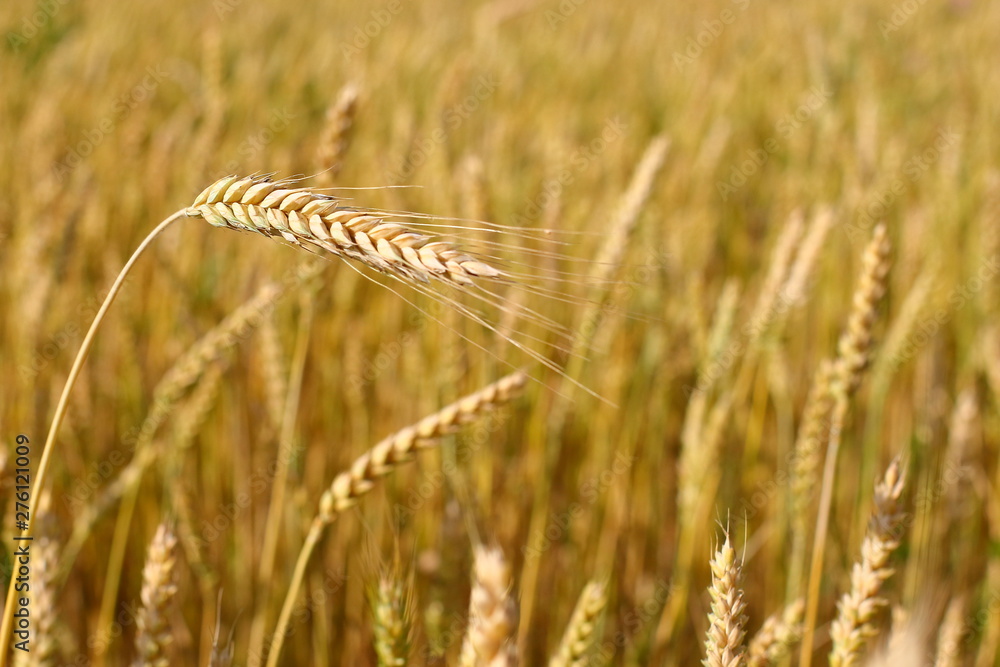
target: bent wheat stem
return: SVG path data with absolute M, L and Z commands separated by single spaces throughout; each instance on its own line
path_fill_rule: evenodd
M 68 404 L 69 395 L 81 371 L 97 331 L 111 305 L 114 301 L 132 267 L 156 237 L 172 224 L 186 216 L 186 212 L 182 210 L 173 214 L 161 222 L 142 242 L 125 265 L 114 282 L 93 321 L 84 339 L 72 366 L 56 408 L 44 446 L 31 493 L 33 498 L 39 499 L 45 483 L 56 435 L 64 417 Z M 0 646 L 7 647 L 12 628 L 14 612 L 16 605 L 12 603 L 16 578 L 12 577 L 9 585 L 0 632 Z M 8 658 L 6 650 L 0 650 L 0 667 L 6 667 Z M 21 534 L 29 535 L 32 523 L 30 515 Z

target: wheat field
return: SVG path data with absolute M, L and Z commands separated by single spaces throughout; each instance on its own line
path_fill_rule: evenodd
M 0 666 L 231 665 L 917 665 L 989 667 L 1000 663 L 1000 193 L 998 4 L 973 0 L 772 4 L 721 0 L 683 7 L 649 1 L 548 0 L 329 2 L 14 0 L 0 4 L 0 268 L 0 567 L 5 591 Z

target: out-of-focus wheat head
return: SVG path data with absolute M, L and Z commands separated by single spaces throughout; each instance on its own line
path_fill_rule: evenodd
M 875 624 L 877 613 L 888 604 L 881 591 L 884 582 L 895 573 L 888 562 L 891 555 L 899 547 L 902 530 L 905 526 L 905 514 L 900 504 L 900 498 L 905 487 L 906 479 L 900 461 L 895 459 L 875 486 L 874 508 L 861 549 L 861 560 L 853 566 L 850 579 L 852 589 L 843 595 L 838 605 L 838 613 L 830 632 L 833 643 L 830 659 L 831 667 L 850 667 L 860 663 L 866 642 L 878 633 Z

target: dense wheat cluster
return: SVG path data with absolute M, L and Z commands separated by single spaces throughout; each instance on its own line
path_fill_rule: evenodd
M 0 666 L 355 665 L 935 665 L 988 667 L 1000 663 L 1000 214 L 998 4 L 973 0 L 773 4 L 733 0 L 686 5 L 637 0 L 303 2 L 42 0 L 0 3 L 0 350 L 0 562 L 5 592 Z M 29 498 L 30 522 L 17 525 L 20 493 Z

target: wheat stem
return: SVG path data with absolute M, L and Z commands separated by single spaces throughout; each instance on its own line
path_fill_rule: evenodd
M 32 498 L 39 498 L 44 487 L 56 436 L 68 406 L 69 395 L 80 373 L 94 339 L 99 328 L 133 266 L 157 236 L 174 223 L 184 218 L 187 213 L 183 210 L 175 213 L 161 222 L 140 244 L 121 271 L 110 289 L 82 343 L 68 376 L 54 414 L 39 463 L 31 493 Z M 0 628 L 0 646 L 8 646 L 16 605 L 6 603 Z M 6 599 L 13 602 L 16 579 L 12 576 Z M 33 513 L 28 518 L 27 525 L 21 532 L 22 536 L 30 535 Z M 6 650 L 0 650 L 0 667 L 6 667 L 8 659 Z

